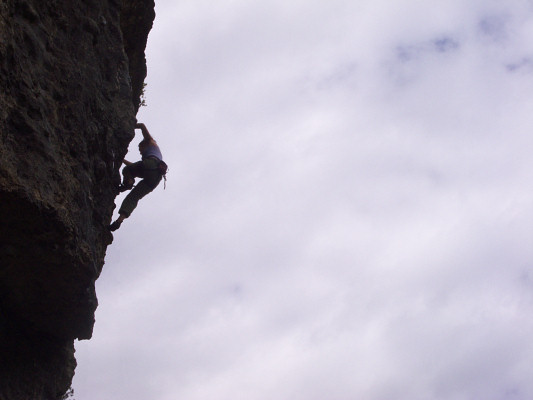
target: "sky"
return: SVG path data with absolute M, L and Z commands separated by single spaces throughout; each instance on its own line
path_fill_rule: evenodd
M 97 285 L 99 306 L 92 340 L 75 342 L 78 365 L 73 384 L 75 400 L 481 400 L 529 400 L 533 398 L 533 168 L 531 123 L 533 105 L 533 0 L 498 0 L 270 0 L 156 0 L 156 18 L 147 46 L 146 106 L 137 115 L 158 142 L 170 168 L 166 190 L 161 185 L 144 199 L 116 233 Z M 141 136 L 138 130 L 127 158 L 134 161 Z

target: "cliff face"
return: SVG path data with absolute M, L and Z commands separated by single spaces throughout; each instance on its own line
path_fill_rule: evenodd
M 91 338 L 97 302 L 94 285 L 103 267 L 106 248 L 113 238 L 106 228 L 111 219 L 119 176 L 120 163 L 134 134 L 133 127 L 143 81 L 146 75 L 144 52 L 147 37 L 155 15 L 153 0 L 1 0 L 0 10 L 0 399 L 60 399 L 70 385 L 74 371 L 73 340 Z

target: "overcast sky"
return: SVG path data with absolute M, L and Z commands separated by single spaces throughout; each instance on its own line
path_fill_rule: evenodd
M 533 396 L 533 136 L 530 131 L 533 109 L 533 6 L 532 0 L 219 0 L 156 0 L 156 19 L 148 43 L 147 105 L 137 115 L 158 141 L 170 169 L 166 191 L 161 186 L 139 203 L 139 207 L 114 235 L 97 288 L 99 302 L 93 339 L 76 343 L 78 366 L 73 386 L 76 400 L 531 400 Z M 134 161 L 141 136 L 138 131 L 127 158 Z

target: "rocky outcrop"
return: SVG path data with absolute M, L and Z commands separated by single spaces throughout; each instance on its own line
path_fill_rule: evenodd
M 107 246 L 113 238 L 106 228 L 111 219 L 118 182 L 120 163 L 133 136 L 133 127 L 146 70 L 144 51 L 154 16 L 154 0 L 3 0 L 0 4 L 0 348 L 0 399 L 59 399 L 69 387 L 75 368 L 73 340 L 91 338 L 97 301 L 94 284 L 102 269 Z
M 154 0 L 147 0 L 145 1 L 128 1 L 123 4 L 121 23 L 121 29 L 123 33 L 124 46 L 129 62 L 129 72 L 131 77 L 132 91 L 132 100 L 136 112 L 139 107 L 141 94 L 143 90 L 143 83 L 147 73 L 145 54 L 145 49 L 147 41 L 148 33 L 151 29 L 153 21 L 155 17 L 154 4 Z

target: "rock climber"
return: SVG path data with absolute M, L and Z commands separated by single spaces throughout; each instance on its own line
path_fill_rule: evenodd
M 119 211 L 119 218 L 109 226 L 109 231 L 115 231 L 120 227 L 124 219 L 128 218 L 137 205 L 139 200 L 155 189 L 165 175 L 167 167 L 163 160 L 162 154 L 157 144 L 143 123 L 136 123 L 135 128 L 142 130 L 143 139 L 139 144 L 139 151 L 143 160 L 133 163 L 124 159 L 123 162 L 126 166 L 123 169 L 123 182 L 119 187 L 120 192 L 131 190 L 123 201 Z M 143 179 L 134 187 L 135 177 Z

